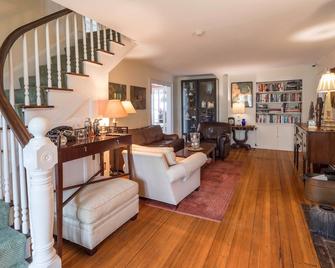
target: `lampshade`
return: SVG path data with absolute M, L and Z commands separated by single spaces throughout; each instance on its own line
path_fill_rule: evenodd
M 105 104 L 105 108 L 103 111 L 102 115 L 103 117 L 112 118 L 120 118 L 125 117 L 128 115 L 122 104 L 120 100 L 108 100 Z
M 128 114 L 132 114 L 136 113 L 136 111 L 132 104 L 129 100 L 124 100 L 126 101 L 122 101 L 122 105 Z
M 331 71 L 327 71 L 327 73 L 323 74 L 319 82 L 319 84 L 317 90 L 319 92 L 328 92 L 335 91 L 335 74 L 330 72 Z
M 242 102 L 238 102 L 240 103 L 233 103 L 232 112 L 234 114 L 244 114 L 245 112 L 245 104 Z

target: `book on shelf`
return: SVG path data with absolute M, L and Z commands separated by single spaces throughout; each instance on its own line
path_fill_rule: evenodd
M 259 123 L 272 124 L 270 123 L 283 124 L 288 124 L 299 123 L 301 119 L 300 120 L 300 115 L 282 115 L 264 114 L 257 114 L 256 118 L 256 122 Z
M 296 123 L 301 121 L 302 101 L 302 80 L 288 80 L 286 81 L 260 82 L 256 83 L 257 87 L 256 102 L 256 123 L 277 124 L 291 124 Z
M 256 83 L 257 87 L 257 92 L 261 93 L 266 92 L 276 92 L 291 91 L 296 90 L 294 91 L 301 90 L 302 90 L 302 80 L 288 80 L 284 81 L 280 81 L 264 82 L 260 82 Z

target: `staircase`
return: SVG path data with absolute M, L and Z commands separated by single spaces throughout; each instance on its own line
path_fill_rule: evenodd
M 61 262 L 53 247 L 54 197 L 52 176 L 57 159 L 57 148 L 43 135 L 52 127 L 61 125 L 82 126 L 85 117 L 95 118 L 95 100 L 108 99 L 108 74 L 127 54 L 134 46 L 134 42 L 125 36 L 80 14 L 75 13 L 67 8 L 16 29 L 7 38 L 0 49 L 0 150 L 0 268 L 15 267 L 61 267 Z M 22 60 L 16 60 L 21 55 L 16 55 L 19 46 L 22 53 Z M 29 245 L 27 253 L 27 238 L 30 242 L 30 236 L 32 243 L 32 253 Z M 31 256 L 29 263 L 25 260 L 25 256 Z M 29 132 L 26 127 L 30 121 L 29 128 Z M 50 124 L 45 120 L 41 116 L 49 120 Z M 16 67 L 15 62 L 21 62 Z
M 26 236 L 19 232 L 14 230 L 8 226 L 9 222 L 9 209 L 10 209 L 9 205 L 2 201 L 0 201 L 0 267 L 2 268 L 9 267 L 13 268 L 15 267 L 19 268 L 24 267 L 28 267 L 28 263 L 25 261 L 26 243 Z

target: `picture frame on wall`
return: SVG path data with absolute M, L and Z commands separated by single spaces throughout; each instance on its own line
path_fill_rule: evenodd
M 253 82 L 232 82 L 231 85 L 231 105 L 232 107 L 234 103 L 244 103 L 246 108 L 252 108 L 253 106 Z
M 233 117 L 228 117 L 228 121 L 229 125 L 234 126 L 235 126 L 235 118 Z
M 134 86 L 130 86 L 130 100 L 136 110 L 145 110 L 146 108 L 146 88 L 144 87 Z
M 117 99 L 121 101 L 127 100 L 126 99 L 126 85 L 122 84 L 115 83 L 111 82 L 109 82 L 109 100 Z

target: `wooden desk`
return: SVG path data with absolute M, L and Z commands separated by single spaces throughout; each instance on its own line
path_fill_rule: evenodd
M 301 151 L 303 158 L 303 173 L 309 173 L 313 171 L 313 164 L 335 164 L 335 127 L 324 127 L 312 129 L 308 128 L 307 124 L 298 123 L 300 124 L 295 124 L 294 147 L 294 163 L 297 169 L 299 169 L 299 152 Z
M 125 134 L 120 134 L 112 136 L 99 136 L 93 137 L 67 144 L 58 148 L 58 163 L 56 169 L 56 202 L 57 224 L 57 253 L 61 258 L 62 254 L 62 242 L 63 233 L 62 235 L 63 211 L 63 207 L 69 202 L 87 185 L 104 181 L 117 177 L 119 176 L 115 176 L 94 180 L 99 174 L 103 176 L 104 168 L 104 163 L 103 152 L 108 151 L 122 147 L 126 147 L 128 152 L 128 161 L 129 173 L 123 175 L 127 176 L 128 175 L 130 179 L 132 178 L 131 153 L 131 149 L 132 139 L 131 135 Z M 100 154 L 100 169 L 90 178 L 84 183 L 63 188 L 63 163 L 69 161 L 96 154 Z M 63 201 L 63 191 L 72 188 L 78 188 L 69 198 Z
M 248 139 L 248 131 L 251 131 L 256 130 L 256 126 L 252 125 L 248 125 L 244 126 L 240 125 L 234 125 L 236 126 L 232 126 L 233 138 L 233 139 L 235 143 L 233 144 L 232 145 L 233 148 L 240 148 L 242 147 L 247 149 L 248 150 L 252 149 L 250 145 L 246 143 Z M 236 136 L 236 131 L 238 131 L 239 130 L 244 131 L 244 139 L 238 139 Z

